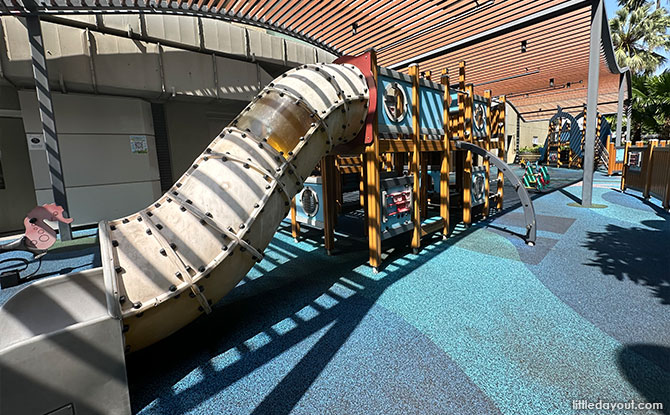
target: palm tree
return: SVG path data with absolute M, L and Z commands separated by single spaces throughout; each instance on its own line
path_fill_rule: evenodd
M 635 141 L 640 140 L 643 134 L 658 134 L 662 137 L 667 137 L 670 133 L 670 71 L 666 71 L 661 74 L 656 76 L 646 75 L 632 75 L 632 92 L 631 103 L 632 107 L 631 132 L 631 138 Z
M 670 36 L 667 29 L 670 24 L 670 16 L 664 8 L 659 7 L 651 12 L 651 2 L 638 0 L 631 2 L 617 11 L 615 17 L 610 20 L 610 25 L 613 44 L 615 48 L 615 55 L 620 65 L 629 67 L 633 72 L 643 74 L 650 74 L 656 71 L 667 59 L 658 52 L 663 50 L 670 51 Z M 633 7 L 634 3 L 639 3 L 638 7 Z
M 631 10 L 635 9 L 641 6 L 648 1 L 646 0 L 618 0 L 618 5 L 621 7 L 625 6 L 626 7 L 627 7 Z M 661 0 L 656 0 L 655 3 L 657 9 L 661 7 Z
M 658 76 L 648 77 L 646 84 L 650 96 L 649 102 L 653 116 L 653 129 L 663 137 L 667 137 L 670 133 L 670 74 L 667 70 Z
M 632 107 L 631 126 L 631 137 L 632 141 L 637 141 L 641 139 L 643 132 L 648 133 L 656 129 L 656 124 L 653 112 L 652 96 L 647 83 L 649 75 L 633 75 L 631 79 L 632 83 L 631 87 L 632 91 L 631 103 Z

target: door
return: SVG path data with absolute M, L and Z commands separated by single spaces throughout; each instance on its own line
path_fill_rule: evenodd
M 0 234 L 15 233 L 20 233 L 24 232 L 23 220 L 28 212 L 37 204 L 27 144 L 22 121 L 20 118 L 6 118 L 0 117 Z

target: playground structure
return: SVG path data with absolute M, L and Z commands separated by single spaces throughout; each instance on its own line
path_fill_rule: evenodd
M 528 162 L 524 166 L 525 173 L 522 179 L 523 183 L 526 188 L 533 188 L 537 190 L 542 190 L 546 188 L 550 183 L 550 176 L 546 167 L 547 166 L 540 165 L 536 162 L 532 163 Z
M 47 252 L 49 248 L 53 246 L 57 239 L 56 231 L 44 221 L 56 221 L 64 223 L 71 223 L 74 219 L 63 217 L 63 208 L 54 204 L 47 204 L 42 206 L 38 206 L 32 209 L 26 216 L 24 220 L 25 233 L 19 238 L 11 242 L 0 245 L 0 254 L 7 252 L 18 251 L 25 251 L 33 254 L 33 260 L 40 260 Z M 13 266 L 10 271 L 0 274 L 0 289 L 10 288 L 18 285 L 23 282 L 27 281 L 28 277 L 21 279 L 20 272 L 23 269 L 17 269 Z M 18 262 L 24 264 L 24 270 L 28 267 L 29 261 L 23 258 L 7 258 L 9 259 L 0 260 L 0 264 L 10 262 Z
M 172 334 L 202 314 L 211 312 L 212 305 L 232 290 L 262 256 L 281 221 L 290 213 L 297 238 L 297 195 L 307 180 L 308 194 L 301 192 L 298 205 L 308 213 L 324 208 L 312 225 L 324 227 L 326 250 L 332 249 L 334 220 L 341 198 L 342 181 L 334 179 L 347 172 L 359 174 L 372 268 L 381 266 L 381 241 L 399 234 L 411 234 L 411 247 L 418 251 L 423 237 L 436 231 L 447 237 L 450 227 L 450 170 L 455 163 L 455 192 L 466 226 L 477 216 L 487 217 L 492 207 L 502 210 L 503 180 L 507 177 L 520 196 L 526 222 L 526 243 L 535 243 L 536 224 L 532 203 L 520 181 L 494 153 L 503 154 L 504 104 L 492 108 L 492 96 L 475 96 L 472 84 L 465 85 L 465 62 L 460 67 L 458 88 L 450 88 L 448 75 L 445 70 L 437 84 L 427 75 L 421 79 L 418 66 L 411 66 L 408 75 L 378 67 L 373 50 L 357 57 L 343 57 L 335 64 L 306 65 L 287 72 L 272 82 L 217 136 L 181 178 L 155 204 L 127 217 L 98 224 L 103 267 L 43 280 L 22 288 L 0 308 L 0 362 L 7 371 L 0 385 L 3 398 L 0 409 L 9 413 L 47 413 L 73 402 L 85 412 L 128 413 L 129 404 L 123 354 L 139 350 Z M 433 203 L 439 188 L 439 216 L 430 218 L 428 199 L 431 171 Z M 490 162 L 499 169 L 494 193 L 490 188 Z M 55 384 L 72 385 L 67 396 L 53 392 Z M 430 159 L 439 161 L 439 178 L 428 168 Z M 308 178 L 319 162 L 321 183 L 316 179 Z M 93 361 L 103 370 L 89 371 L 87 363 Z M 40 399 L 27 402 L 20 397 L 40 395 Z M 381 169 L 395 173 L 382 181 Z M 45 383 L 24 382 L 25 378 L 43 379 Z
M 540 160 L 550 167 L 583 168 L 583 163 L 586 128 L 584 124 L 586 119 L 586 108 L 576 117 L 564 111 L 559 107 L 556 114 L 550 119 L 547 137 L 544 144 L 540 150 Z M 610 166 L 610 156 L 613 152 L 609 148 L 609 143 L 611 139 L 611 127 L 602 114 L 598 113 L 597 118 L 595 149 L 595 168 L 599 165 Z
M 648 143 L 639 142 L 633 147 L 628 141 L 624 147 L 624 161 L 620 188 L 624 193 L 628 188 L 641 192 L 644 198 L 648 199 L 652 196 L 660 200 L 664 209 L 670 212 L 670 146 L 667 140 L 652 140 Z
M 376 269 L 381 265 L 382 240 L 400 233 L 411 232 L 411 246 L 416 251 L 421 247 L 421 238 L 438 231 L 448 236 L 450 211 L 460 211 L 465 225 L 470 225 L 474 218 L 486 218 L 492 209 L 502 210 L 504 176 L 523 187 L 500 159 L 505 155 L 504 138 L 505 96 L 494 100 L 488 91 L 484 96 L 475 95 L 473 86 L 465 82 L 465 62 L 460 62 L 458 84 L 452 87 L 446 70 L 441 74 L 440 83 L 433 82 L 431 73 L 420 74 L 418 67 L 410 67 L 409 75 L 379 67 L 377 78 L 377 122 L 366 132 L 364 149 L 360 144 L 350 145 L 337 155 L 327 156 L 322 160 L 318 174 L 292 204 L 291 217 L 293 238 L 299 238 L 301 225 L 315 227 L 324 231 L 324 248 L 330 253 L 334 247 L 334 229 L 344 203 L 343 186 L 351 188 L 352 180 L 358 181 L 360 206 L 363 210 L 365 233 L 368 238 L 370 265 Z M 400 176 L 404 173 L 410 177 L 412 189 L 405 183 L 389 190 L 388 177 Z M 534 243 L 535 227 L 533 215 L 528 214 L 526 241 Z M 497 163 L 498 173 L 491 187 L 490 162 Z M 402 206 L 396 216 L 394 204 L 402 199 Z M 454 173 L 455 179 L 453 186 L 448 184 L 450 171 Z M 307 212 L 317 206 L 310 219 Z

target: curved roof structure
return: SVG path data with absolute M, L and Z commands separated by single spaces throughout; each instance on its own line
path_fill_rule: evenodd
M 593 2 L 581 0 L 410 0 L 344 0 L 337 2 L 322 0 L 41 0 L 3 0 L 0 4 L 0 14 L 22 15 L 36 12 L 41 14 L 150 12 L 155 13 L 190 14 L 249 24 L 285 34 L 320 47 L 337 55 L 357 54 L 372 47 L 376 49 L 380 65 L 402 70 L 412 63 L 418 63 L 422 70 L 438 71 L 446 67 L 454 74 L 460 60 L 466 60 L 466 78 L 468 83 L 474 83 L 478 92 L 491 88 L 494 95 L 506 94 L 526 119 L 549 118 L 558 104 L 570 112 L 579 111 L 586 100 L 589 34 Z M 620 74 L 627 71 L 616 65 L 607 26 L 603 32 L 600 86 L 600 112 L 615 112 Z

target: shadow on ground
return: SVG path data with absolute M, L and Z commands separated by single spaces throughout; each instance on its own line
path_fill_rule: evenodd
M 396 242 L 398 246 L 385 261 L 387 265 L 403 255 L 403 265 L 380 273 L 377 278 L 369 278 L 355 270 L 367 261 L 367 246 L 357 241 L 345 240 L 338 241 L 338 245 L 345 253 L 335 256 L 327 256 L 321 248 L 308 252 L 283 240 L 275 238 L 270 246 L 291 254 L 295 257 L 254 280 L 248 278 L 217 306 L 212 314 L 203 317 L 158 344 L 128 356 L 127 363 L 133 413 L 138 412 L 157 399 L 152 408 L 159 413 L 184 413 L 194 409 L 201 403 L 270 362 L 294 346 L 323 329 L 328 330 L 308 352 L 273 389 L 256 408 L 253 413 L 289 414 L 388 287 L 433 257 L 447 249 L 452 244 L 434 243 L 413 259 L 407 255 L 409 248 L 404 240 Z M 203 383 L 196 382 L 177 398 L 173 386 L 197 368 L 202 371 Z M 211 359 L 234 350 L 240 354 L 239 359 L 222 368 L 213 367 Z M 280 335 L 272 329 L 275 325 L 288 319 L 292 320 L 296 327 Z M 248 348 L 248 340 L 260 335 L 268 336 L 271 341 L 257 348 Z M 330 289 L 337 283 L 355 292 L 346 298 L 338 296 Z M 305 308 L 316 310 L 316 315 L 306 321 L 300 317 Z M 304 240 L 320 239 L 320 233 L 312 231 L 303 233 Z M 319 301 L 324 295 L 336 299 L 334 303 L 325 308 Z M 290 236 L 290 227 L 282 226 L 278 232 Z
M 419 256 L 409 256 L 408 234 L 385 241 L 385 258 L 379 275 L 371 279 L 356 269 L 368 261 L 367 238 L 347 238 L 338 240 L 336 247 L 337 256 L 327 256 L 322 249 L 309 251 L 275 237 L 270 247 L 288 253 L 291 259 L 256 279 L 245 277 L 243 285 L 239 286 L 217 305 L 213 313 L 200 319 L 159 343 L 129 356 L 127 362 L 131 399 L 134 414 L 149 405 L 158 413 L 184 413 L 195 409 L 202 403 L 265 365 L 314 334 L 325 329 L 325 333 L 309 351 L 269 393 L 255 409 L 253 413 L 289 414 L 389 286 L 475 231 L 488 223 L 484 221 L 467 229 L 454 229 L 448 241 L 438 243 L 440 234 L 421 239 L 423 248 Z M 173 386 L 198 368 L 201 380 L 189 385 L 185 391 L 176 392 Z M 231 352 L 239 353 L 239 358 L 224 367 L 214 367 L 212 358 Z M 322 232 L 313 230 L 301 233 L 301 239 L 313 246 L 322 246 Z M 272 331 L 275 325 L 288 319 L 296 323 L 296 327 L 280 335 Z M 331 288 L 336 284 L 341 284 L 357 292 L 345 298 L 334 295 Z M 248 348 L 247 341 L 260 335 L 270 337 L 269 342 L 257 348 Z M 496 216 L 509 212 L 521 206 L 517 198 L 509 198 L 505 206 Z M 325 295 L 335 297 L 336 303 L 324 309 L 317 300 Z M 316 309 L 316 316 L 305 321 L 299 315 L 306 307 Z M 290 226 L 282 225 L 278 232 L 290 238 Z M 536 199 L 556 189 L 531 194 L 531 199 Z M 458 223 L 459 210 L 450 223 Z M 574 179 L 563 185 L 579 181 Z
M 607 225 L 605 232 L 587 232 L 587 240 L 583 246 L 595 253 L 595 259 L 585 265 L 601 268 L 602 274 L 614 276 L 619 281 L 627 280 L 646 286 L 662 304 L 670 305 L 670 255 L 668 255 L 668 223 L 663 216 L 663 220 L 649 220 L 640 222 L 647 228 L 639 227 L 622 227 L 611 224 Z
M 620 371 L 631 385 L 650 403 L 663 403 L 663 411 L 657 412 L 666 415 L 670 415 L 670 348 L 662 346 L 649 344 L 634 344 L 627 345 L 619 352 L 617 361 Z M 653 357 L 656 362 L 665 362 L 665 371 L 661 370 L 647 360 L 640 358 L 640 356 Z

